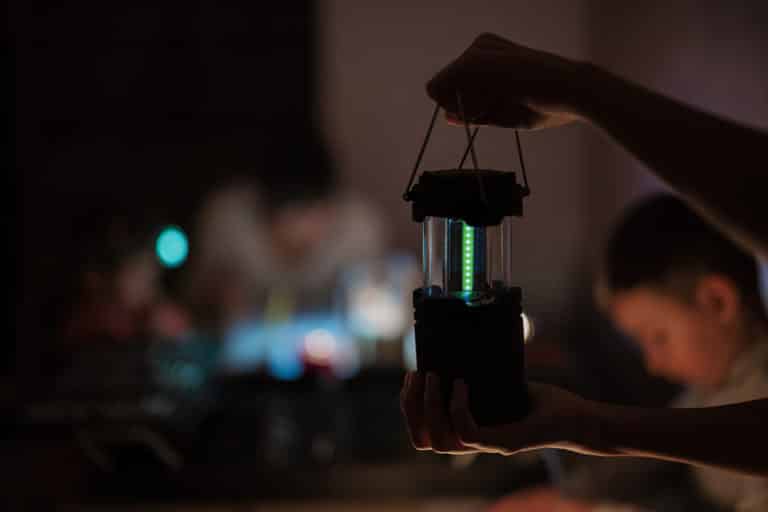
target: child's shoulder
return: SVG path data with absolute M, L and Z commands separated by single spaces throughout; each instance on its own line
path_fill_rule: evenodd
M 705 407 L 725 405 L 768 397 L 768 338 L 756 343 L 733 364 L 729 377 L 721 387 L 715 390 L 708 390 L 690 387 L 686 388 L 671 402 L 670 407 L 684 408 Z

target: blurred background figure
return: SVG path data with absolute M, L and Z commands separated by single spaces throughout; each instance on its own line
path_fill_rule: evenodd
M 114 207 L 92 209 L 75 221 L 71 231 L 72 238 L 82 241 L 77 250 L 65 259 L 71 265 L 61 273 L 72 283 L 63 290 L 72 307 L 63 309 L 58 313 L 63 319 L 59 327 L 62 340 L 66 345 L 75 346 L 96 343 L 124 343 L 146 338 L 162 337 L 167 339 L 180 338 L 190 327 L 190 320 L 182 309 L 168 300 L 161 277 L 163 267 L 156 253 L 157 239 L 161 232 L 159 224 L 137 216 L 131 216 Z
M 255 148 L 254 168 L 231 178 L 229 182 L 215 189 L 205 198 L 199 213 L 196 231 L 197 249 L 189 276 L 190 300 L 201 313 L 200 319 L 207 317 L 214 327 L 224 327 L 249 317 L 258 317 L 268 321 L 288 320 L 298 310 L 330 310 L 334 305 L 341 276 L 353 264 L 382 258 L 387 243 L 386 228 L 380 215 L 364 198 L 336 187 L 337 175 L 328 149 L 318 140 L 299 141 L 280 147 Z
M 254 141 L 251 156 L 202 199 L 194 228 L 195 250 L 185 277 L 186 298 L 195 314 L 198 328 L 213 334 L 223 342 L 221 368 L 238 372 L 267 370 L 274 376 L 291 380 L 301 377 L 304 367 L 319 366 L 348 377 L 357 372 L 365 357 L 370 365 L 387 363 L 376 359 L 376 342 L 393 345 L 394 364 L 400 364 L 400 342 L 410 322 L 408 299 L 416 278 L 414 258 L 389 250 L 388 230 L 381 214 L 364 196 L 337 185 L 338 173 L 329 149 L 316 133 L 303 139 L 300 131 L 289 137 L 279 137 L 262 146 Z

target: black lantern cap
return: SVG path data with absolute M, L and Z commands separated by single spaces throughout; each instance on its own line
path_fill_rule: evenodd
M 444 170 L 424 171 L 419 180 L 407 194 L 406 199 L 412 202 L 412 219 L 417 222 L 423 222 L 426 217 L 438 217 L 460 219 L 475 227 L 499 225 L 505 216 L 522 216 L 523 210 L 522 199 L 530 193 L 527 188 L 517 183 L 515 173 L 488 169 L 466 170 L 446 169 Z

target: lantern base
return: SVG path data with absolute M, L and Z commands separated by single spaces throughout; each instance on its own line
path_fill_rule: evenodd
M 443 294 L 438 286 L 426 290 L 421 288 L 414 291 L 415 324 L 417 367 L 420 372 L 433 372 L 441 376 L 443 400 L 448 411 L 454 379 L 464 379 L 468 388 L 470 409 L 476 422 L 482 426 L 502 425 L 522 419 L 529 411 L 530 407 L 525 376 L 521 294 L 521 288 L 495 288 L 482 303 L 468 303 L 460 298 Z

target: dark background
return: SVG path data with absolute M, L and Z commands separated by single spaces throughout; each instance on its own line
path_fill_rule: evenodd
M 68 230 L 73 220 L 95 209 L 117 208 L 128 216 L 151 210 L 169 221 L 188 227 L 202 194 L 236 172 L 257 172 L 274 187 L 321 179 L 314 174 L 286 175 L 294 167 L 280 166 L 280 173 L 265 172 L 263 146 L 273 147 L 268 158 L 274 169 L 311 138 L 316 124 L 315 61 L 317 26 L 315 3 L 307 1 L 266 3 L 164 2 L 152 7 L 140 7 L 130 2 L 73 2 L 64 7 L 32 2 L 10 2 L 9 13 L 15 71 L 15 152 L 17 257 L 21 296 L 12 301 L 21 307 L 20 324 L 34 330 L 46 291 L 57 287 L 62 258 L 87 242 Z M 29 336 L 18 332 L 29 349 Z

